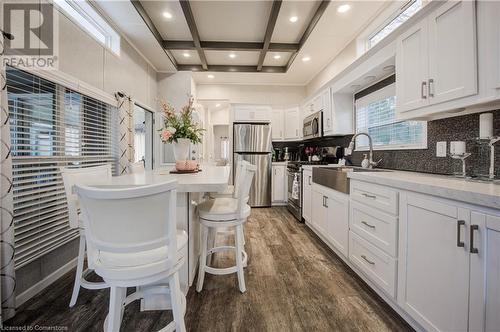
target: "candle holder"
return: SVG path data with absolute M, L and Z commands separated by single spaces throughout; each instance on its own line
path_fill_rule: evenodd
M 467 178 L 466 173 L 465 159 L 472 155 L 470 154 L 472 153 L 466 153 L 468 152 L 461 154 L 447 154 L 453 159 L 457 159 L 462 161 L 462 174 L 456 174 L 457 177 L 463 178 Z

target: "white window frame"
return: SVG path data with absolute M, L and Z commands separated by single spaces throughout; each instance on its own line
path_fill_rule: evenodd
M 420 9 L 422 9 L 424 5 L 424 0 L 408 0 L 404 5 L 400 7 L 394 12 L 386 19 L 384 20 L 382 24 L 378 25 L 376 29 L 366 37 L 365 42 L 365 52 L 374 46 L 379 43 L 378 42 L 372 45 L 371 44 L 370 40 L 379 33 L 406 10 L 416 2 L 420 1 L 421 4 Z M 383 38 L 379 42 L 385 38 L 389 35 L 396 30 L 393 30 Z
M 395 95 L 395 82 L 389 85 L 371 93 L 369 95 L 362 97 L 355 101 L 355 132 L 359 134 L 357 124 L 357 109 L 360 103 L 362 105 L 367 105 L 385 98 L 388 96 Z M 427 142 L 427 122 L 422 120 L 423 124 L 423 139 L 421 143 L 415 144 L 400 144 L 378 145 L 373 145 L 373 150 L 403 150 L 424 149 L 428 149 Z M 369 151 L 369 145 L 358 145 L 356 141 L 355 151 Z
M 87 0 L 53 0 L 54 3 L 61 11 L 65 15 L 74 22 L 86 32 L 94 39 L 118 56 L 120 55 L 120 35 L 98 12 Z

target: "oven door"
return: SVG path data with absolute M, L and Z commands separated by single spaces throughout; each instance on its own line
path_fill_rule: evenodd
M 301 172 L 299 170 L 298 172 L 287 170 L 287 178 L 288 182 L 287 191 L 287 197 L 288 203 L 291 203 L 296 206 L 296 207 L 301 208 L 301 200 L 302 190 L 301 186 L 302 186 Z M 296 173 L 298 177 L 298 184 L 299 186 L 298 191 L 298 198 L 294 198 L 292 194 L 293 188 L 293 183 Z

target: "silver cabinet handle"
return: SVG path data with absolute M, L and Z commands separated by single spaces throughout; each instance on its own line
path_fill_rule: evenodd
M 365 255 L 361 255 L 361 259 L 362 258 L 368 263 L 371 265 L 375 265 L 375 262 L 369 260 Z
M 426 88 L 427 84 L 427 82 L 423 81 L 421 84 L 421 97 L 422 99 L 426 99 L 427 97 L 425 93 Z
M 479 227 L 478 225 L 471 225 L 470 228 L 470 253 L 478 254 L 479 252 L 480 251 L 476 248 L 474 248 L 474 231 L 476 231 L 480 228 Z
M 457 247 L 464 247 L 465 245 L 466 244 L 462 241 L 461 240 L 461 227 L 465 225 L 465 221 L 463 220 L 457 220 L 457 238 L 456 243 L 457 241 Z
M 280 129 L 280 138 L 283 137 L 282 131 Z
M 311 180 L 311 176 L 308 176 L 308 185 L 312 185 Z
M 368 198 L 376 199 L 376 196 L 375 195 L 371 195 L 366 193 L 362 193 L 362 195 Z
M 374 229 L 377 227 L 375 226 L 370 224 L 364 221 L 362 221 L 360 222 L 370 228 Z
M 428 82 L 428 93 L 429 97 L 434 97 L 434 79 L 429 79 Z
M 327 202 L 328 198 L 329 197 L 323 196 L 324 203 L 324 207 L 328 208 Z
M 296 129 L 296 135 L 298 138 L 298 129 Z

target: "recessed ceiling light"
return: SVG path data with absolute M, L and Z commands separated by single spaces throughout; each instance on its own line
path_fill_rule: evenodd
M 311 60 L 312 59 L 308 56 L 306 56 L 302 58 L 303 63 L 304 62 L 307 62 Z
M 281 56 L 279 55 L 274 55 L 274 57 L 272 58 L 276 59 L 276 60 L 281 58 Z
M 191 56 L 188 52 L 185 52 L 184 51 L 183 56 L 187 58 Z
M 213 79 L 215 76 L 211 74 L 210 74 L 206 76 L 208 77 L 206 78 Z
M 164 17 L 168 19 L 171 19 L 173 17 L 172 14 L 166 11 L 164 11 L 163 14 Z
M 296 16 L 291 16 L 289 19 L 290 22 L 294 23 L 298 21 L 298 17 Z
M 344 4 L 339 6 L 338 5 L 337 12 L 342 13 L 344 13 L 350 10 L 351 6 L 348 4 Z
M 214 106 L 216 107 L 220 107 L 221 104 L 218 103 Z
M 370 75 L 363 78 L 365 79 L 363 80 L 368 81 L 374 81 L 376 78 L 376 76 Z
M 355 91 L 359 89 L 360 87 L 360 85 L 356 84 L 352 85 L 351 84 L 351 88 Z
M 395 67 L 394 65 L 390 65 L 383 67 L 383 71 L 394 71 Z
M 236 54 L 232 53 L 230 53 L 229 56 L 231 58 L 235 58 L 236 56 Z

